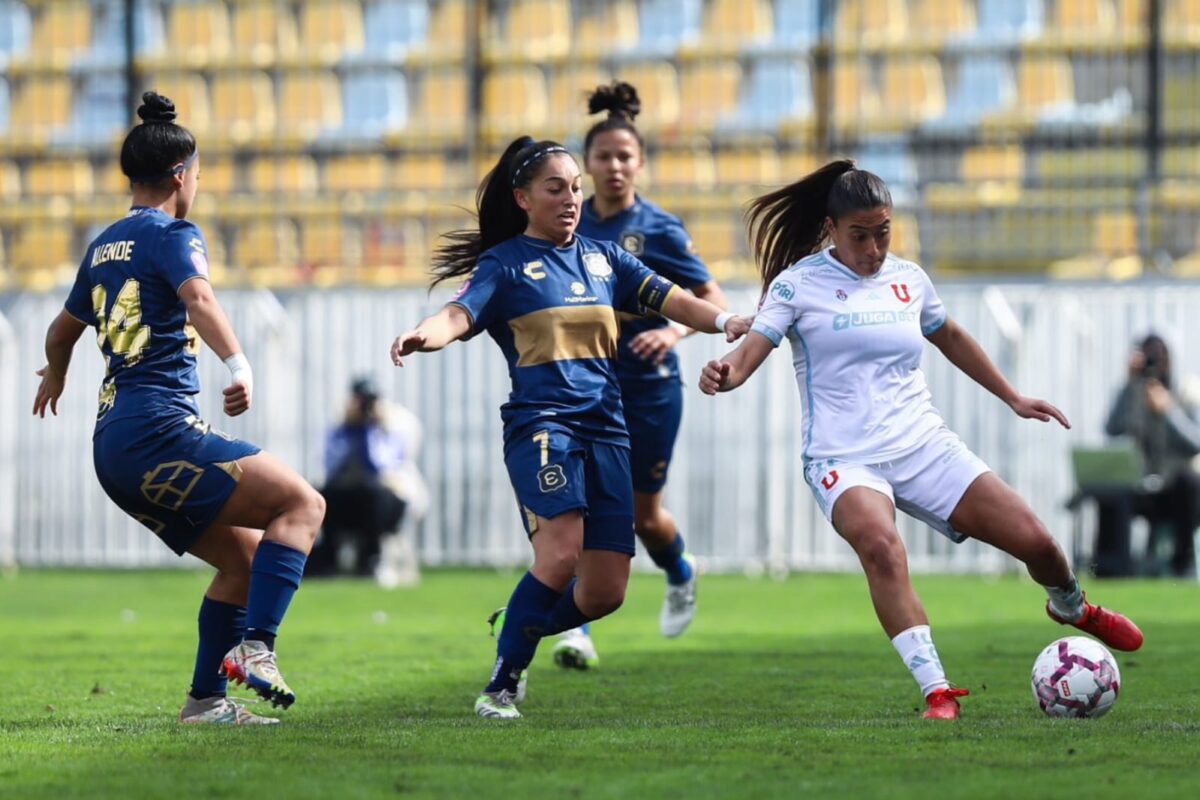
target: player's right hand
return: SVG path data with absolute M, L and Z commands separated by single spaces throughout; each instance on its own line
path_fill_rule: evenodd
M 413 330 L 402 334 L 395 339 L 391 348 L 391 357 L 395 366 L 403 367 L 403 357 L 418 351 L 425 345 L 426 339 L 425 334 L 419 330 Z
M 731 373 L 732 366 L 726 362 L 711 359 L 702 370 L 699 383 L 700 390 L 706 394 L 716 395 L 727 382 Z
M 37 392 L 33 409 L 33 414 L 43 418 L 48 404 L 53 415 L 57 415 L 57 402 L 65 387 L 65 378 L 52 371 L 48 365 L 36 371 L 36 374 L 42 378 Z
M 223 389 L 224 401 L 224 411 L 227 416 L 237 416 L 248 410 L 251 405 L 251 388 L 240 380 Z

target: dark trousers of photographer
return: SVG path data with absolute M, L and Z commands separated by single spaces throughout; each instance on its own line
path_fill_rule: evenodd
M 381 536 L 398 530 L 406 508 L 405 502 L 383 483 L 375 480 L 356 484 L 326 485 L 321 492 L 326 501 L 326 514 L 321 535 L 308 560 L 312 574 L 334 574 L 337 570 L 338 552 L 343 542 L 352 537 L 356 542 L 355 572 L 360 575 L 370 575 L 379 559 Z
M 1156 492 L 1115 494 L 1097 498 L 1099 522 L 1095 552 L 1095 574 L 1099 577 L 1121 577 L 1133 575 L 1137 571 L 1131 556 L 1131 529 L 1134 516 L 1145 517 L 1152 529 L 1147 556 L 1147 565 L 1155 570 L 1154 528 L 1161 525 L 1169 529 L 1173 547 L 1169 568 L 1171 574 L 1181 577 L 1195 577 L 1194 533 L 1200 522 L 1200 475 L 1188 468 L 1177 472 L 1161 490 Z

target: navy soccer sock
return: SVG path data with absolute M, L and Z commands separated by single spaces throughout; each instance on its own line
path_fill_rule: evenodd
M 556 634 L 579 627 L 586 627 L 591 618 L 584 614 L 578 607 L 574 598 L 574 590 L 579 578 L 573 578 L 555 605 L 551 613 L 546 635 Z M 590 634 L 589 630 L 583 631 Z
M 691 579 L 693 572 L 691 565 L 682 557 L 685 551 L 685 544 L 683 536 L 677 532 L 671 545 L 662 550 L 647 552 L 658 567 L 666 572 L 668 583 L 675 585 L 680 585 Z
M 246 608 L 214 600 L 205 596 L 200 607 L 198 618 L 199 641 L 190 693 L 193 698 L 200 700 L 226 694 L 227 680 L 219 671 L 224 655 L 241 641 L 245 632 Z
M 263 540 L 258 547 L 252 565 L 246 623 L 247 627 L 246 640 L 261 641 L 273 650 L 276 635 L 294 594 L 300 584 L 307 555 L 300 551 L 275 541 Z
M 499 636 L 497 661 L 490 681 L 484 691 L 489 692 L 504 690 L 515 692 L 521 674 L 532 660 L 539 642 L 546 633 L 550 615 L 560 597 L 559 593 L 541 582 L 528 571 L 518 584 L 509 601 L 505 614 L 505 622 Z

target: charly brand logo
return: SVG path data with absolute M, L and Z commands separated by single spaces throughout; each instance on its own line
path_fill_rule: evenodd
M 789 283 L 785 281 L 778 281 L 772 285 L 770 293 L 772 298 L 784 301 L 791 301 L 795 295 L 794 287 Z
M 540 260 L 535 260 L 524 264 L 523 273 L 530 278 L 534 280 L 540 280 L 545 278 L 546 274 L 544 270 L 544 263 Z
M 891 288 L 897 299 L 904 303 L 909 303 L 912 299 L 908 289 L 907 284 L 890 284 Z
M 626 231 L 621 234 L 619 240 L 622 248 L 631 254 L 637 256 L 641 256 L 644 251 L 644 245 L 645 237 L 641 232 L 631 231 Z
M 602 253 L 588 253 L 583 256 L 583 260 L 585 267 L 589 274 L 599 278 L 606 278 L 612 275 L 612 268 L 606 256 Z

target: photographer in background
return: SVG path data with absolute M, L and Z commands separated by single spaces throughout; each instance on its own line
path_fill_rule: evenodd
M 1100 500 L 1100 528 L 1097 543 L 1097 576 L 1130 575 L 1129 543 L 1132 518 L 1136 515 L 1145 517 L 1153 527 L 1158 522 L 1169 523 L 1174 545 L 1170 566 L 1171 573 L 1179 577 L 1195 575 L 1194 532 L 1200 520 L 1200 477 L 1191 467 L 1191 460 L 1200 450 L 1200 430 L 1192 408 L 1173 386 L 1170 353 L 1164 340 L 1159 335 L 1149 334 L 1130 355 L 1128 380 L 1117 395 L 1106 424 L 1108 436 L 1128 436 L 1141 452 L 1146 476 L 1143 491 Z M 1151 564 L 1155 553 L 1149 552 Z

